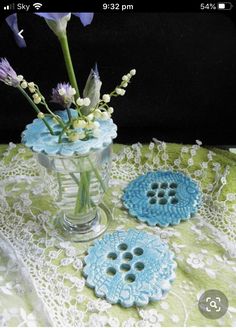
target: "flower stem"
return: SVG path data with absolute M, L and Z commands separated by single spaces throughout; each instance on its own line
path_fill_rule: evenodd
M 88 156 L 88 160 L 95 175 L 98 181 L 99 181 L 104 192 L 106 192 L 106 187 L 99 173 L 97 167 L 96 169 L 92 162 L 90 158 Z
M 74 70 L 71 58 L 69 46 L 67 37 L 66 33 L 59 37 L 59 39 L 64 57 L 65 62 L 71 86 L 76 90 L 76 93 L 79 98 L 80 95 Z
M 90 173 L 88 172 L 80 172 L 80 181 L 77 196 L 75 208 L 74 213 L 75 215 L 78 214 L 85 212 L 89 210 L 91 206 L 91 202 L 89 193 L 90 183 Z
M 36 104 L 33 101 L 28 95 L 25 91 L 24 89 L 19 86 L 16 88 L 21 92 L 31 105 L 33 107 L 37 114 L 41 112 L 40 111 Z M 45 118 L 42 119 L 42 120 L 48 129 L 51 135 L 54 135 L 54 133 L 51 127 Z
M 72 122 L 72 116 L 70 110 L 71 109 L 66 108 L 67 113 L 69 121 L 70 122 Z
M 63 120 L 58 117 L 58 115 L 56 115 L 52 112 L 48 106 L 46 101 L 44 97 L 40 91 L 38 86 L 35 83 L 35 87 L 37 91 L 37 92 L 41 99 L 41 103 L 39 104 L 42 104 L 47 110 L 50 114 L 50 116 L 54 118 L 62 128 L 65 126 Z M 45 115 L 47 115 L 46 113 Z

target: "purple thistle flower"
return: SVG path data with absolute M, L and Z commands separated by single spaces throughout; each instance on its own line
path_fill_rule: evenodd
M 18 33 L 19 33 L 18 23 L 17 18 L 17 14 L 15 13 L 11 15 L 9 15 L 6 19 L 6 21 L 8 25 L 11 29 L 13 31 L 15 40 L 17 44 L 20 48 L 22 48 L 26 47 L 26 44 L 24 38 L 20 37 Z
M 13 69 L 6 58 L 1 58 L 0 61 L 0 81 L 1 81 L 10 86 L 18 87 L 16 86 L 18 86 L 20 82 L 15 71 Z
M 66 82 L 62 83 L 58 83 L 56 88 L 53 88 L 52 91 L 52 98 L 51 100 L 52 102 L 60 104 L 63 108 L 65 108 L 69 109 L 71 105 L 74 100 L 74 96 L 76 93 L 75 89 L 68 83 L 64 83 Z

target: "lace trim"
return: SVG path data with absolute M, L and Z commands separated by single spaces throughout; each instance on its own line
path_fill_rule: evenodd
M 33 306 L 35 314 L 39 317 L 41 317 L 41 323 L 47 326 L 47 325 L 52 324 L 48 315 L 48 309 L 46 309 L 44 304 L 41 300 L 36 293 L 37 289 L 35 287 L 30 275 L 28 271 L 25 267 L 25 263 L 22 261 L 20 255 L 19 257 L 16 250 L 12 247 L 10 242 L 5 238 L 4 234 L 0 230 L 0 251 L 1 257 L 6 256 L 11 263 L 11 267 L 9 271 L 16 272 L 21 282 L 17 287 L 17 292 L 20 293 L 30 295 L 30 301 Z M 0 323 L 1 326 L 1 320 Z

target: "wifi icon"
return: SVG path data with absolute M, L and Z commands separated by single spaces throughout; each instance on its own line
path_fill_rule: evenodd
M 34 3 L 33 6 L 36 10 L 38 10 L 42 7 L 42 3 Z

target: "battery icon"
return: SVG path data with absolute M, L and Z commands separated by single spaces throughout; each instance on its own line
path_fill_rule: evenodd
M 233 6 L 231 2 L 220 2 L 222 3 L 217 3 L 217 6 L 218 10 L 230 10 L 234 7 Z

